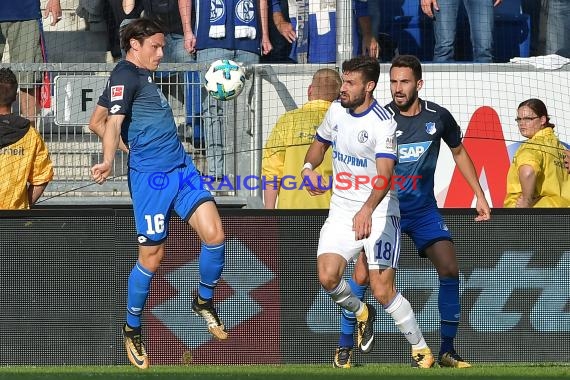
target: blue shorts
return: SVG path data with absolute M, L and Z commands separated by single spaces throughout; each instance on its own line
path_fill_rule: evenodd
M 160 245 L 168 236 L 168 227 L 172 209 L 187 223 L 193 213 L 202 203 L 215 200 L 210 192 L 205 189 L 200 175 L 193 164 L 175 169 L 169 172 L 140 172 L 130 169 L 128 181 L 133 205 L 138 242 L 142 245 Z
M 453 241 L 451 235 L 445 222 L 441 215 L 436 208 L 420 214 L 401 215 L 401 228 L 402 232 L 407 234 L 413 241 L 421 257 L 426 257 L 425 250 L 436 242 L 444 240 Z

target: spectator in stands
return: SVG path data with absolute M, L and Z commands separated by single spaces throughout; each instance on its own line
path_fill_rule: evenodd
M 273 20 L 278 30 L 285 39 L 292 44 L 290 57 L 293 61 L 304 63 L 300 53 L 307 50 L 307 63 L 332 63 L 336 62 L 337 45 L 336 40 L 336 5 L 334 1 L 322 1 L 310 0 L 308 4 L 308 18 L 304 15 L 305 7 L 293 0 L 272 0 Z M 375 34 L 372 30 L 372 22 L 368 12 L 368 2 L 359 0 L 352 0 L 355 27 L 353 27 L 353 56 L 360 54 L 376 58 L 379 56 L 379 46 Z M 307 48 L 301 47 L 304 43 L 298 35 L 300 28 L 306 37 Z M 304 25 L 300 25 L 300 20 L 305 20 Z M 286 6 L 288 12 L 284 12 Z
M 527 208 L 532 207 L 570 207 L 570 189 L 569 174 L 564 168 L 565 149 L 553 132 L 554 126 L 551 122 L 545 105 L 540 99 L 528 99 L 519 104 L 516 121 L 521 134 L 528 139 L 517 149 L 507 175 L 507 193 L 504 203 L 505 207 Z
M 228 338 L 228 333 L 219 318 L 213 303 L 214 290 L 224 268 L 225 237 L 219 214 L 211 194 L 205 190 L 198 172 L 177 136 L 172 109 L 152 78 L 152 74 L 159 66 L 166 37 L 158 23 L 142 17 L 128 24 L 121 35 L 121 43 L 126 52 L 126 59 L 119 62 L 110 74 L 108 86 L 109 112 L 103 137 L 103 161 L 91 168 L 92 178 L 99 184 L 104 183 L 112 171 L 115 154 L 121 138 L 129 146 L 129 182 L 139 246 L 138 259 L 129 276 L 128 286 L 126 322 L 123 326 L 123 336 L 128 358 L 134 366 L 143 369 L 148 368 L 149 362 L 141 332 L 141 319 L 153 276 L 158 269 L 165 254 L 165 245 L 169 232 L 169 220 L 173 210 L 195 230 L 201 241 L 199 264 L 200 281 L 197 294 L 192 303 L 192 310 L 205 319 L 209 330 L 217 339 L 224 340 Z
M 1 68 L 0 73 L 0 165 L 2 172 L 2 179 L 0 183 L 0 209 L 27 209 L 36 203 L 53 177 L 53 167 L 46 146 L 40 134 L 31 125 L 30 121 L 18 115 L 13 114 L 11 108 L 16 99 L 18 84 L 15 74 L 8 68 Z
M 570 58 L 570 1 L 566 0 L 548 0 L 548 16 L 546 36 L 546 54 L 558 54 Z
M 489 63 L 493 62 L 494 7 L 498 6 L 503 0 L 421 0 L 422 11 L 429 17 L 434 19 L 434 28 L 435 42 L 433 62 L 454 62 L 454 56 L 458 13 L 461 2 L 465 6 L 470 26 L 471 39 L 473 48 L 473 61 L 481 63 Z
M 322 196 L 314 197 L 299 185 L 304 181 L 300 173 L 309 146 L 314 138 L 317 128 L 321 123 L 331 103 L 338 97 L 342 81 L 337 71 L 325 68 L 317 71 L 313 76 L 312 81 L 307 90 L 308 102 L 299 109 L 289 111 L 279 118 L 268 139 L 263 153 L 262 174 L 266 181 L 264 188 L 264 204 L 266 209 L 328 209 L 330 202 L 331 191 Z M 323 163 L 316 170 L 323 179 L 323 186 L 330 185 L 332 177 L 332 168 L 331 155 L 327 154 Z
M 184 41 L 186 49 L 190 52 L 197 51 L 197 62 L 207 67 L 212 62 L 219 59 L 230 59 L 246 65 L 258 63 L 261 55 L 267 54 L 273 49 L 269 37 L 267 14 L 268 7 L 267 0 L 221 0 L 208 2 L 196 1 L 200 6 L 196 7 L 194 30 L 191 23 L 192 7 L 192 0 L 178 0 L 184 31 Z M 207 174 L 217 180 L 223 179 L 224 171 L 223 136 L 225 132 L 223 126 L 223 111 L 222 104 L 211 97 L 203 95 L 202 109 L 206 146 Z M 205 70 L 201 74 L 203 83 Z
M 565 166 L 569 174 L 570 174 L 570 150 L 565 150 L 565 154 L 564 161 Z
M 40 42 L 40 32 L 42 15 L 39 0 L 2 0 L 0 4 L 0 61 L 1 61 L 6 41 L 9 46 L 10 62 L 17 63 L 43 63 Z M 31 120 L 35 120 L 37 113 L 37 103 L 35 89 L 40 78 L 32 72 L 20 73 L 20 114 Z M 60 0 L 47 0 L 44 17 L 51 16 L 51 26 L 61 21 L 62 15 Z
M 141 15 L 143 10 L 143 6 L 142 2 L 133 0 L 107 0 L 112 16 L 112 27 L 108 28 L 110 34 L 111 50 L 114 58 L 117 59 L 118 57 L 116 52 L 117 48 L 120 50 L 120 31 L 123 26 L 131 20 L 139 18 Z M 124 57 L 124 51 L 121 51 L 121 56 Z
M 288 16 L 288 0 L 272 0 L 269 5 L 268 16 L 269 36 L 273 49 L 266 55 L 262 55 L 260 58 L 260 63 L 285 63 L 292 64 L 297 63 L 297 59 L 292 59 L 292 41 L 296 40 L 296 35 L 292 37 L 288 36 L 295 31 L 291 31 L 282 35 L 280 29 L 287 22 L 291 29 L 291 22 Z M 280 14 L 285 19 L 281 20 L 276 19 L 274 11 L 276 7 L 281 10 Z M 279 25 L 275 22 L 279 22 Z

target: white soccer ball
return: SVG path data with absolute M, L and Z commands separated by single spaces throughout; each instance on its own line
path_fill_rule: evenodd
M 241 65 L 231 60 L 225 59 L 215 61 L 211 64 L 205 75 L 205 86 L 209 94 L 216 99 L 223 101 L 231 100 L 238 96 L 242 91 L 245 83 L 245 72 Z

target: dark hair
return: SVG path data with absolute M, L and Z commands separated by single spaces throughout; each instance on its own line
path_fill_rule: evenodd
M 545 127 L 555 128 L 554 124 L 550 123 L 550 118 L 547 111 L 546 105 L 539 99 L 534 98 L 530 98 L 520 103 L 517 110 L 524 106 L 529 108 L 539 117 L 546 116 L 546 122 Z
M 395 67 L 401 68 L 402 67 L 411 69 L 415 77 L 416 81 L 422 79 L 422 70 L 421 63 L 417 57 L 412 55 L 400 55 L 395 57 L 392 61 L 390 71 Z
M 342 65 L 342 72 L 360 72 L 365 82 L 373 81 L 375 84 L 374 88 L 378 82 L 380 73 L 380 66 L 378 60 L 374 58 L 366 56 L 358 56 L 343 62 Z
M 131 48 L 130 43 L 130 39 L 135 39 L 142 45 L 145 39 L 155 34 L 160 33 L 164 33 L 160 25 L 156 22 L 152 20 L 145 18 L 140 18 L 131 22 L 125 26 L 121 31 L 121 46 L 126 53 Z
M 16 76 L 11 69 L 7 68 L 0 68 L 0 106 L 11 106 L 16 99 L 18 84 Z

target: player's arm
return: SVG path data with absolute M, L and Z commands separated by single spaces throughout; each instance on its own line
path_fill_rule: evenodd
M 518 170 L 519 181 L 521 186 L 521 190 L 522 194 L 517 201 L 515 207 L 520 208 L 528 208 L 532 207 L 535 202 L 534 198 L 534 194 L 536 187 L 536 173 L 531 165 L 521 165 Z
M 376 160 L 376 164 L 377 174 L 376 181 L 373 185 L 372 190 L 368 198 L 360 209 L 353 218 L 353 229 L 355 232 L 355 239 L 359 240 L 370 236 L 372 224 L 372 213 L 384 198 L 390 189 L 389 183 L 390 185 L 395 163 L 395 159 L 384 157 L 378 157 Z
M 318 136 L 314 139 L 308 150 L 304 160 L 305 164 L 301 171 L 301 175 L 303 179 L 307 178 L 310 182 L 312 186 L 307 186 L 306 189 L 312 195 L 319 195 L 325 193 L 328 189 L 328 184 L 322 182 L 322 189 L 319 185 L 319 174 L 314 171 L 322 162 L 330 144 L 322 140 L 318 139 Z
M 116 151 L 119 145 L 121 126 L 126 115 L 120 114 L 108 116 L 102 140 L 103 144 L 103 162 L 93 166 L 91 170 L 94 181 L 99 184 L 104 183 L 111 171 Z
M 91 116 L 88 127 L 94 133 L 100 138 L 103 138 L 104 133 L 108 114 L 107 108 L 97 104 Z M 120 138 L 118 148 L 126 153 L 130 152 L 127 147 Z
M 455 162 L 459 170 L 477 197 L 476 208 L 478 215 L 475 219 L 477 221 L 489 220 L 491 212 L 483 191 L 480 185 L 474 165 L 468 153 L 461 142 L 457 147 L 450 148 Z

